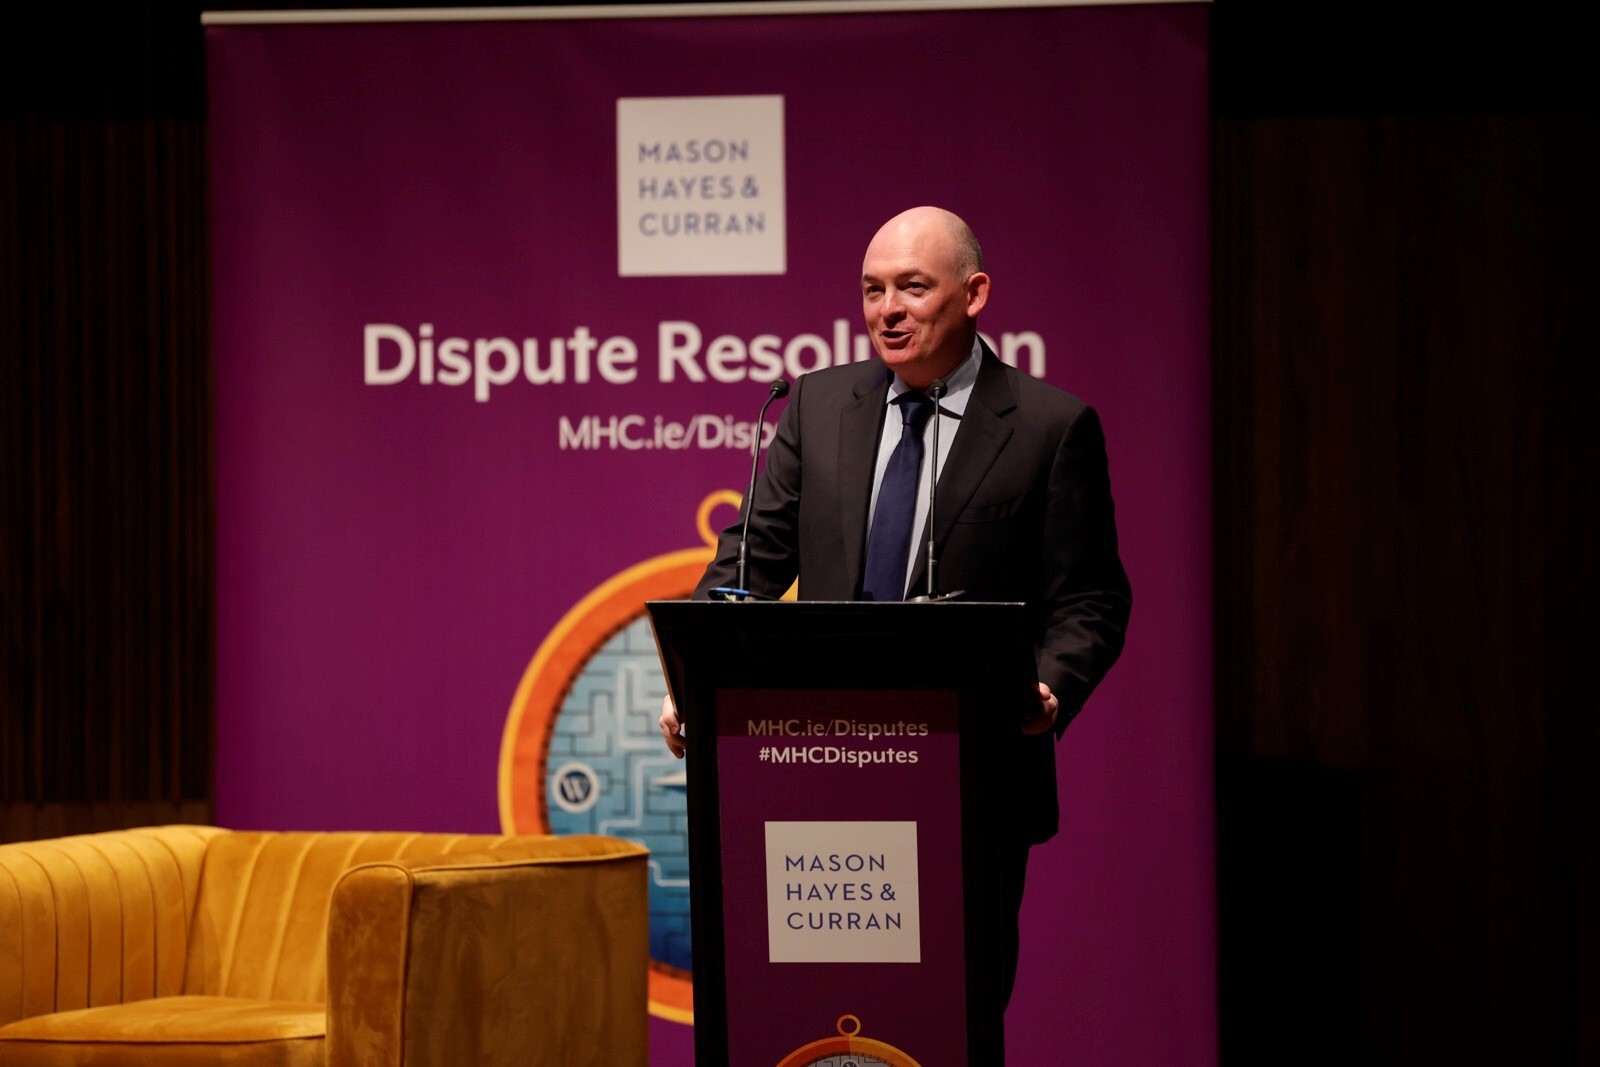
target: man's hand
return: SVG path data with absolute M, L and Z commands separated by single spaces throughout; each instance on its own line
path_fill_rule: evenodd
M 1041 734 L 1053 729 L 1059 709 L 1059 701 L 1044 682 L 1037 683 L 1040 708 L 1034 717 L 1023 723 L 1022 732 L 1029 734 Z
M 663 698 L 662 710 L 658 723 L 666 744 L 676 758 L 683 759 L 685 752 L 685 743 L 683 739 L 683 727 L 676 714 L 674 703 L 670 694 Z

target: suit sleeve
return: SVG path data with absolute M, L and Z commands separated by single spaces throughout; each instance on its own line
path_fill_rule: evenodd
M 780 416 L 772 442 L 766 450 L 764 468 L 756 484 L 754 507 L 751 512 L 747 557 L 748 587 L 753 594 L 776 598 L 786 592 L 798 574 L 801 477 L 801 453 L 800 434 L 802 398 L 806 378 L 797 378 L 786 407 Z M 719 534 L 715 556 L 693 593 L 693 599 L 707 599 L 711 589 L 735 585 L 742 515 Z
M 1040 606 L 1042 616 L 1037 658 L 1039 676 L 1059 697 L 1061 708 L 1056 728 L 1059 736 L 1120 655 L 1131 610 L 1131 587 L 1119 557 L 1104 435 L 1096 412 L 1086 406 L 1068 425 L 1051 463 L 1043 529 L 1043 587 Z

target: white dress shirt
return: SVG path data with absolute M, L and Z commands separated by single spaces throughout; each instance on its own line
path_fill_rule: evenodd
M 944 378 L 947 392 L 940 402 L 940 410 L 944 419 L 939 436 L 938 470 L 943 471 L 975 383 L 981 358 L 981 345 L 975 336 L 970 356 Z M 923 461 L 920 470 L 905 582 L 909 584 L 912 574 L 925 559 L 928 497 L 933 466 L 929 462 L 934 420 L 929 418 L 923 428 Z M 878 494 L 891 457 L 901 438 L 903 423 L 896 408 L 892 415 L 886 414 L 876 461 L 868 520 L 869 532 L 876 512 Z M 892 406 L 897 398 L 911 389 L 896 374 L 889 387 L 886 404 Z

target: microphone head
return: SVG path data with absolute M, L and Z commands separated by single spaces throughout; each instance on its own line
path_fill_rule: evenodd
M 938 400 L 945 396 L 947 389 L 945 382 L 942 380 L 935 380 L 929 386 L 927 392 L 932 399 Z
M 780 378 L 772 383 L 769 393 L 770 398 L 777 399 L 786 396 L 790 388 L 790 383 L 786 380 Z

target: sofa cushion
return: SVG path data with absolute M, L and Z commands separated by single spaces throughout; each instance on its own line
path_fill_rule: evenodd
M 25 1017 L 182 993 L 189 953 L 188 935 L 207 843 L 225 832 L 213 828 L 174 826 L 0 845 L 0 1026 Z
M 172 996 L 31 1017 L 0 1027 L 0 1066 L 28 1064 L 32 1067 L 122 1067 L 160 1062 L 165 1067 L 323 1067 L 326 1006 L 317 1003 L 270 1001 L 208 996 Z

